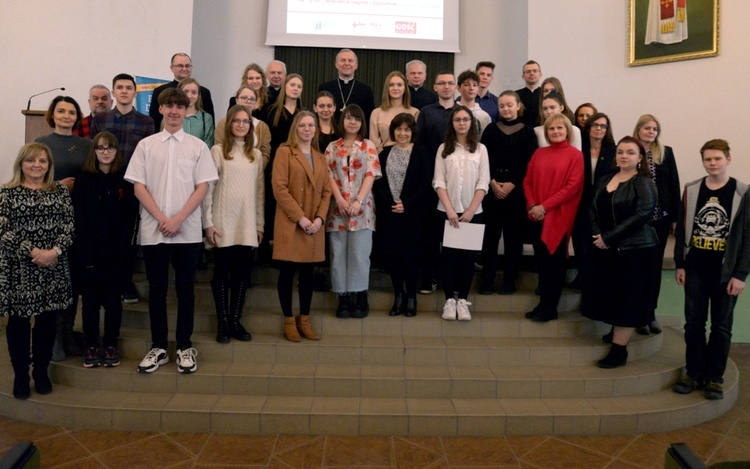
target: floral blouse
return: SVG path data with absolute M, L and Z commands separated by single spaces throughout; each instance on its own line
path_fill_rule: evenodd
M 343 198 L 349 203 L 353 202 L 357 197 L 364 180 L 368 176 L 381 177 L 380 164 L 375 145 L 369 139 L 362 139 L 358 137 L 354 144 L 350 156 L 342 138 L 331 143 L 326 150 L 325 155 L 332 183 L 337 185 Z M 338 204 L 332 201 L 326 223 L 326 230 L 330 232 L 335 231 L 355 231 L 365 229 L 375 230 L 375 208 L 372 190 L 365 196 L 358 215 L 350 216 L 339 211 Z

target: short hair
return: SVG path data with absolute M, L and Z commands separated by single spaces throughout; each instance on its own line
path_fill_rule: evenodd
M 549 139 L 548 132 L 549 127 L 556 121 L 562 121 L 566 128 L 567 134 L 566 139 L 570 144 L 573 139 L 573 127 L 571 122 L 569 118 L 563 114 L 555 114 L 546 119 L 544 126 L 544 134 L 545 140 L 549 143 L 551 143 Z
M 181 106 L 187 108 L 189 105 L 189 100 L 185 93 L 181 90 L 176 88 L 169 88 L 159 94 L 158 99 L 158 103 L 160 106 L 165 105 L 176 105 Z
M 490 61 L 481 61 L 476 64 L 475 70 L 478 71 L 480 68 L 485 67 L 489 68 L 494 71 L 495 67 L 494 63 Z
M 107 142 L 108 146 L 115 149 L 115 156 L 112 162 L 110 173 L 119 173 L 122 168 L 122 156 L 116 136 L 111 133 L 106 131 L 101 131 L 92 138 L 92 144 L 90 147 L 87 158 L 82 168 L 82 172 L 93 173 L 97 173 L 99 169 L 99 162 L 96 153 L 96 148 L 98 145 L 100 140 L 104 139 Z
M 69 96 L 57 95 L 51 102 L 45 114 L 45 121 L 51 128 L 55 129 L 54 116 L 54 112 L 56 107 L 58 103 L 63 102 L 69 103 L 73 105 L 75 109 L 77 114 L 76 119 L 73 125 L 73 128 L 76 128 L 82 118 L 82 113 L 81 109 L 79 105 L 75 99 Z
M 13 164 L 13 178 L 3 187 L 10 188 L 21 186 L 25 180 L 21 167 L 23 162 L 26 158 L 38 156 L 42 152 L 46 153 L 48 160 L 48 170 L 43 179 L 42 184 L 42 190 L 54 192 L 58 190 L 58 186 L 54 183 L 54 163 L 51 149 L 46 144 L 35 142 L 31 142 L 22 146 Z
M 416 141 L 417 131 L 418 133 L 417 125 L 416 121 L 412 115 L 408 113 L 400 113 L 395 116 L 392 120 L 389 126 L 389 135 L 391 140 L 395 142 L 395 130 L 405 123 L 408 126 L 412 133 L 410 142 L 412 143 Z
M 455 79 L 455 75 L 453 71 L 447 70 L 444 69 L 444 70 L 437 71 L 439 72 L 435 75 L 435 81 L 437 81 L 437 77 L 441 75 L 449 75 L 454 76 L 454 80 Z
M 401 98 L 402 104 L 406 109 L 411 108 L 410 101 L 410 92 L 407 79 L 400 71 L 393 71 L 387 75 L 382 92 L 381 99 L 381 104 L 380 108 L 385 111 L 391 109 L 389 90 L 389 84 L 392 78 L 396 77 L 402 80 L 404 84 L 404 93 Z
M 276 63 L 281 64 L 283 68 L 283 70 L 285 74 L 287 73 L 287 69 L 286 65 L 283 61 L 276 59 L 272 60 L 271 60 L 268 65 L 270 66 L 271 64 Z M 268 66 L 267 67 L 268 69 Z
M 458 77 L 457 82 L 458 86 L 461 86 L 465 81 L 470 80 L 476 81 L 477 83 L 479 82 L 479 78 L 476 72 L 472 70 L 465 70 L 465 71 L 461 73 Z
M 416 59 L 410 61 L 406 63 L 405 67 L 405 71 L 409 72 L 408 71 L 408 68 L 413 65 L 418 65 L 422 66 L 425 70 L 426 72 L 427 66 L 423 61 Z
M 703 154 L 705 150 L 716 150 L 721 151 L 728 159 L 731 155 L 730 152 L 730 148 L 728 142 L 723 139 L 713 139 L 706 142 L 700 149 L 701 159 L 703 158 Z
M 297 134 L 296 129 L 300 120 L 305 117 L 311 117 L 316 124 L 315 124 L 317 128 L 317 121 L 313 112 L 305 110 L 301 110 L 295 114 L 291 124 L 290 131 L 286 141 L 283 145 L 293 148 L 299 148 L 299 140 Z M 317 138 L 312 138 L 311 145 L 312 149 L 319 152 L 320 151 Z
M 238 98 L 240 93 L 244 90 L 246 89 L 251 91 L 256 98 L 256 100 L 259 99 L 258 98 L 258 93 L 249 86 L 246 84 L 242 84 L 237 90 L 235 93 L 235 98 Z M 256 102 L 257 105 L 257 101 Z
M 135 88 L 136 84 L 135 79 L 132 75 L 124 73 L 120 73 L 115 76 L 112 80 L 112 86 L 113 90 L 116 82 L 120 80 L 126 80 L 132 82 L 132 83 Z
M 648 163 L 646 149 L 642 144 L 639 139 L 631 136 L 625 136 L 618 141 L 617 146 L 624 143 L 626 144 L 629 143 L 635 144 L 638 148 L 639 154 L 641 158 L 639 166 L 637 168 L 637 173 L 642 176 L 646 177 L 650 179 L 652 176 Z M 615 165 L 616 173 L 620 169 Z
M 602 146 L 605 147 L 615 145 L 612 126 L 610 118 L 605 113 L 597 112 L 590 116 L 587 120 L 582 130 L 582 138 L 585 142 L 589 140 L 589 136 L 593 123 L 597 120 L 602 118 L 606 119 L 608 127 L 605 132 L 605 135 L 602 141 Z
M 534 60 L 528 60 L 522 67 L 522 72 L 524 72 L 527 65 L 537 65 L 539 68 L 540 73 L 541 71 L 541 65 L 537 62 Z
M 338 130 L 341 137 L 345 135 L 344 121 L 347 116 L 353 117 L 362 123 L 357 135 L 363 139 L 367 138 L 367 123 L 364 112 L 360 106 L 356 104 L 351 104 L 346 106 L 342 112 L 339 121 Z
M 171 57 L 170 64 L 171 66 L 173 63 L 175 58 L 179 56 L 182 56 L 187 57 L 191 64 L 192 64 L 192 60 L 190 56 L 187 53 L 179 52 L 177 53 L 176 53 Z
M 189 77 L 183 79 L 179 81 L 177 88 L 182 91 L 184 87 L 190 84 L 195 84 L 198 88 L 198 92 L 197 99 L 195 105 L 196 110 L 203 111 L 201 91 L 201 87 L 198 81 L 195 78 Z
M 102 89 L 108 91 L 106 92 L 110 92 L 110 90 L 106 85 L 100 84 L 96 84 L 92 86 L 91 86 L 89 90 L 89 93 L 96 89 Z
M 358 58 L 356 53 L 351 49 L 347 48 L 342 48 L 336 55 L 335 60 L 337 61 L 339 57 L 342 53 L 349 52 L 353 54 L 356 62 L 358 63 Z
M 226 114 L 222 147 L 222 155 L 225 160 L 232 160 L 231 151 L 234 145 L 235 138 L 232 132 L 232 122 L 239 112 L 246 112 L 250 121 L 248 134 L 245 136 L 243 146 L 243 153 L 252 163 L 254 160 L 254 127 L 252 119 L 252 114 L 247 107 L 236 104 L 229 108 Z

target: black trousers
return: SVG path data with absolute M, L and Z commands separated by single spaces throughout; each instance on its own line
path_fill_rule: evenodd
M 280 304 L 283 313 L 285 317 L 293 317 L 292 307 L 293 285 L 294 273 L 298 272 L 298 288 L 300 311 L 300 315 L 309 315 L 310 311 L 313 291 L 313 274 L 315 263 L 301 263 L 286 261 L 278 261 L 278 266 L 280 270 L 277 287 Z
M 55 338 L 56 324 L 56 317 L 59 311 L 48 311 L 35 316 L 33 331 L 31 327 L 31 318 L 11 315 L 8 320 L 6 332 L 9 355 L 15 374 L 28 376 L 29 366 L 33 362 L 35 374 L 46 374 L 51 358 Z

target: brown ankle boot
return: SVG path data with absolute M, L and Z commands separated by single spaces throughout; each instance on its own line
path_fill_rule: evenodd
M 315 330 L 312 329 L 308 315 L 299 315 L 296 320 L 297 329 L 302 336 L 310 340 L 319 340 L 320 336 L 313 331 Z
M 285 338 L 290 341 L 295 342 L 301 342 L 302 340 L 298 332 L 294 317 L 284 317 L 284 321 L 283 330 Z

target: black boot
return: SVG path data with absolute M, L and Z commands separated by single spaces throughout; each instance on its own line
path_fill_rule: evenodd
M 403 293 L 399 292 L 395 296 L 393 305 L 389 313 L 389 316 L 396 316 L 401 315 L 403 311 L 402 312 Z
M 365 318 L 369 313 L 369 306 L 367 292 L 368 291 L 356 292 L 356 299 L 354 311 L 350 314 L 352 318 Z
M 230 330 L 233 337 L 240 341 L 250 341 L 252 338 L 251 334 L 243 327 L 241 320 L 243 313 L 248 284 L 241 281 L 239 282 L 234 282 L 232 286 L 231 293 L 230 318 Z
M 416 295 L 408 295 L 406 301 L 406 306 L 404 315 L 407 317 L 412 317 L 416 316 L 417 312 Z
M 339 299 L 338 306 L 336 312 L 336 318 L 350 318 L 350 314 L 349 310 L 350 306 L 350 297 L 349 293 L 344 293 L 338 294 Z
M 56 332 L 56 324 L 54 313 L 43 313 L 35 317 L 35 323 L 32 333 L 32 342 L 31 346 L 33 366 L 32 375 L 35 385 L 36 392 L 41 395 L 46 395 L 52 393 L 52 383 L 48 374 L 48 369 L 52 353 L 52 349 Z
M 220 343 L 230 343 L 230 334 L 228 314 L 228 286 L 224 281 L 212 280 L 211 285 L 215 303 L 217 319 L 217 330 L 216 341 Z
M 611 344 L 613 339 L 614 330 L 613 326 L 608 333 L 602 336 L 602 342 L 605 344 Z
M 29 351 L 30 347 L 30 326 L 28 319 L 11 317 L 6 330 L 8 349 L 12 366 L 15 374 L 13 389 L 13 396 L 17 399 L 27 399 L 30 395 L 30 380 L 29 375 L 30 355 Z
M 621 345 L 614 343 L 612 343 L 610 351 L 607 356 L 600 360 L 599 359 L 598 366 L 601 368 L 609 369 L 614 368 L 625 365 L 627 361 L 628 354 L 627 350 L 626 345 Z

